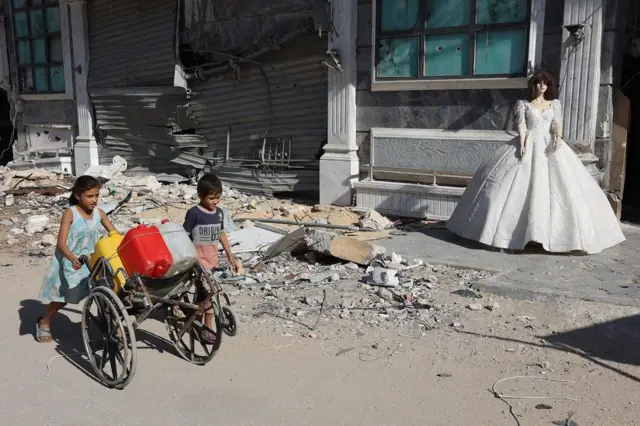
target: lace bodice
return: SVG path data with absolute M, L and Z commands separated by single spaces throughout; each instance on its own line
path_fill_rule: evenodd
M 551 102 L 551 106 L 546 110 L 541 112 L 532 107 L 530 102 L 522 100 L 517 102 L 515 111 L 517 128 L 518 132 L 522 134 L 524 132 L 528 133 L 533 132 L 544 135 L 550 135 L 550 132 L 561 136 L 562 128 L 562 114 L 560 100 L 556 99 Z

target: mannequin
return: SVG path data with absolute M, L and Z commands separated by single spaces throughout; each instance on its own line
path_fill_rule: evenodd
M 547 71 L 539 71 L 532 76 L 528 85 L 528 99 L 517 102 L 515 111 L 518 137 L 495 151 L 477 170 L 447 224 L 448 229 L 462 237 L 501 249 L 522 250 L 529 242 L 538 242 L 547 252 L 570 252 L 577 251 L 588 254 L 596 253 L 624 241 L 624 235 L 604 193 L 573 151 L 562 139 L 562 110 L 557 95 L 557 83 Z

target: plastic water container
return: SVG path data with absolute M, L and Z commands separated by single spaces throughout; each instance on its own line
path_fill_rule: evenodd
M 114 274 L 113 280 L 114 282 L 114 287 L 112 291 L 119 292 L 124 285 L 127 277 L 120 271 L 118 274 L 118 269 L 126 270 L 118 253 L 118 248 L 125 237 L 116 231 L 111 231 L 108 235 L 98 240 L 94 247 L 94 251 L 89 258 L 89 268 L 92 269 L 100 258 L 105 258 L 111 267 Z M 103 278 L 102 276 L 98 276 L 97 279 Z
M 132 229 L 127 232 L 118 248 L 118 252 L 126 271 L 129 275 L 138 274 L 145 277 L 158 278 L 164 277 L 171 267 L 173 262 L 171 254 L 159 230 L 156 226 L 150 226 L 141 225 Z
M 165 276 L 170 277 L 174 275 L 185 271 L 197 263 L 197 251 L 188 234 L 181 225 L 164 220 L 158 228 L 164 239 L 172 256 L 173 262 L 171 267 Z

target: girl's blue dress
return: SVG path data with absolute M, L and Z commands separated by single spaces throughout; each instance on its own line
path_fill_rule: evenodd
M 57 248 L 43 281 L 38 299 L 43 302 L 57 302 L 77 304 L 85 298 L 89 292 L 88 279 L 90 272 L 87 265 L 83 265 L 81 269 L 77 271 L 73 269 L 71 262 L 64 257 Z M 89 255 L 93 252 L 94 247 L 100 236 L 101 219 L 99 209 L 95 208 L 91 219 L 85 219 L 79 213 L 76 206 L 69 207 L 73 213 L 73 219 L 67 240 L 67 247 L 75 256 Z

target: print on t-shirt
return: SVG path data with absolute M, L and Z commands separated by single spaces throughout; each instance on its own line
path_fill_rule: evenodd
M 224 229 L 223 225 L 224 217 L 222 209 L 216 207 L 215 211 L 208 211 L 199 206 L 195 206 L 188 211 L 185 218 L 184 226 L 185 230 L 189 233 L 194 244 L 199 245 L 217 245 L 221 233 Z

